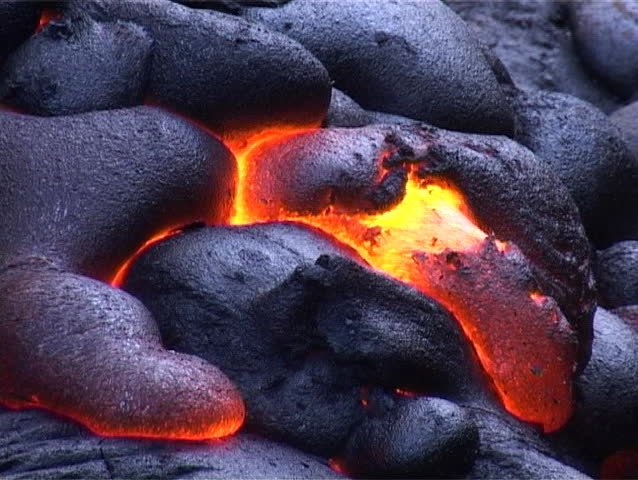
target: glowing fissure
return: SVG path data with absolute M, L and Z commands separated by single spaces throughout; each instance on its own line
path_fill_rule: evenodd
M 555 303 L 537 292 L 525 290 L 508 282 L 511 266 L 507 256 L 519 252 L 516 247 L 497 240 L 480 229 L 472 220 L 470 210 L 461 193 L 450 186 L 421 179 L 414 173 L 410 173 L 405 196 L 400 204 L 382 213 L 370 214 L 337 214 L 328 209 L 319 215 L 299 215 L 281 209 L 277 218 L 261 218 L 257 198 L 250 198 L 250 184 L 264 179 L 251 177 L 251 165 L 259 155 L 267 151 L 269 145 L 302 133 L 298 132 L 268 132 L 242 149 L 234 149 L 238 162 L 239 184 L 232 224 L 247 224 L 275 220 L 298 221 L 319 228 L 355 249 L 374 268 L 411 285 L 438 301 L 454 314 L 475 349 L 483 367 L 492 380 L 496 391 L 506 409 L 523 420 L 540 424 L 546 432 L 553 431 L 565 424 L 572 412 L 571 380 L 576 351 L 563 340 L 572 332 Z

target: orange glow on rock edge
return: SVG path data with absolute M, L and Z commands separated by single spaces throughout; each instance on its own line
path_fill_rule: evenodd
M 246 224 L 276 220 L 297 221 L 319 228 L 355 249 L 373 268 L 409 284 L 438 301 L 453 314 L 472 343 L 483 367 L 492 380 L 496 391 L 506 409 L 523 420 L 539 424 L 548 432 L 556 430 L 565 424 L 572 412 L 571 378 L 574 370 L 576 349 L 571 339 L 572 331 L 554 301 L 536 292 L 529 292 L 506 279 L 514 276 L 512 255 L 520 254 L 515 245 L 499 241 L 479 228 L 471 219 L 470 209 L 462 194 L 451 185 L 419 179 L 414 173 L 410 173 L 405 196 L 399 205 L 381 213 L 369 214 L 338 214 L 328 210 L 318 215 L 299 215 L 281 208 L 277 218 L 260 218 L 258 199 L 249 198 L 249 186 L 267 180 L 254 177 L 251 167 L 262 156 L 269 156 L 268 150 L 305 131 L 290 131 L 266 132 L 245 146 L 232 148 L 238 161 L 238 189 L 232 224 Z M 290 168 L 274 163 L 279 168 Z

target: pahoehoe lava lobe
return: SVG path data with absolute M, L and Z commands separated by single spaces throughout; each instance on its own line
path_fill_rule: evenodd
M 220 222 L 228 219 L 234 194 L 235 161 L 231 153 L 218 141 L 178 117 L 155 108 L 137 107 L 63 117 L 42 118 L 0 111 L 0 178 L 4 186 L 0 198 L 0 205 L 3 215 L 0 237 L 0 265 L 20 256 L 37 254 L 49 258 L 65 269 L 108 281 L 122 264 L 148 239 L 167 230 L 198 221 Z
M 578 207 L 589 238 L 601 249 L 616 241 L 631 237 L 631 233 L 638 221 L 638 212 L 629 210 L 624 206 L 638 203 L 638 159 L 634 159 L 623 140 L 621 131 L 612 123 L 608 117 L 588 103 L 569 95 L 545 91 L 538 91 L 531 93 L 520 93 L 513 97 L 512 103 L 517 119 L 517 125 L 514 139 L 534 152 L 537 158 L 547 163 L 551 171 L 557 175 L 568 189 Z
M 2 101 L 29 113 L 40 115 L 64 115 L 132 106 L 142 104 L 150 66 L 153 40 L 140 26 L 125 22 L 98 23 L 88 17 L 72 19 L 68 17 L 52 21 L 38 34 L 25 43 L 13 54 L 0 71 L 0 97 Z
M 19 90 L 19 103 L 41 113 L 58 114 L 102 107 L 106 98 L 111 103 L 130 102 L 133 92 L 118 95 L 117 90 L 127 85 L 132 89 L 141 74 L 146 79 L 143 92 L 147 102 L 164 106 L 205 124 L 219 134 L 291 125 L 318 126 L 325 116 L 330 99 L 331 87 L 327 71 L 312 54 L 290 38 L 240 18 L 213 11 L 196 10 L 165 0 L 143 0 L 132 2 L 121 0 L 68 1 L 64 9 L 64 19 L 52 23 L 27 43 L 5 70 L 3 81 L 7 92 Z M 107 84 L 101 85 L 108 93 L 88 83 L 83 91 L 84 100 L 80 106 L 71 94 L 79 88 L 77 74 L 82 71 L 82 81 L 88 81 L 84 73 L 96 69 L 95 56 L 112 67 Z M 25 72 L 35 73 L 38 77 L 55 83 L 55 93 L 25 79 Z M 135 24 L 146 32 L 148 39 L 138 38 L 139 33 L 129 24 Z M 149 38 L 151 43 L 147 69 L 143 61 Z M 130 49 L 125 55 L 113 56 L 126 40 L 125 48 Z M 121 37 L 127 30 L 129 41 Z M 76 49 L 96 54 L 76 53 Z M 105 40 L 98 45 L 93 42 L 101 38 Z M 108 66 L 97 64 L 100 71 Z
M 43 259 L 31 258 L 4 270 L 0 276 L 0 336 L 2 343 L 0 351 L 0 403 L 14 408 L 43 407 L 75 419 L 101 435 L 202 439 L 219 437 L 233 433 L 241 426 L 244 416 L 244 406 L 238 391 L 223 373 L 203 360 L 164 349 L 152 316 L 141 303 L 129 295 L 101 282 L 59 270 Z
M 512 134 L 513 118 L 506 98 L 479 45 L 471 35 L 467 26 L 455 13 L 439 1 L 398 0 L 335 1 L 293 0 L 277 8 L 245 8 L 244 18 L 262 23 L 295 39 L 311 51 L 326 67 L 338 87 L 365 108 L 398 114 L 450 129 L 483 133 Z

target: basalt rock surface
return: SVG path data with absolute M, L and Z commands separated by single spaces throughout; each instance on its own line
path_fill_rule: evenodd
M 575 414 L 563 435 L 570 436 L 570 441 L 581 448 L 587 458 L 600 461 L 607 456 L 621 449 L 633 446 L 638 443 L 638 417 L 634 414 L 638 408 L 638 393 L 635 388 L 635 379 L 638 374 L 638 330 L 635 325 L 599 307 L 594 320 L 594 338 L 591 360 L 576 382 L 578 390 Z
M 238 391 L 222 372 L 199 358 L 163 349 L 155 322 L 141 303 L 129 295 L 102 282 L 59 270 L 52 264 L 42 259 L 31 258 L 4 268 L 0 276 L 0 310 L 3 320 L 0 326 L 2 345 L 0 352 L 0 404 L 16 408 L 43 407 L 80 421 L 96 432 L 107 435 L 177 438 L 210 438 L 234 432 L 243 422 L 244 406 Z
M 223 369 L 240 387 L 248 407 L 247 425 L 311 451 L 327 455 L 338 453 L 353 426 L 363 421 L 367 413 L 361 404 L 363 388 L 374 383 L 392 387 L 408 381 L 411 372 L 420 372 L 434 391 L 465 393 L 469 373 L 468 360 L 458 328 L 438 305 L 397 282 L 384 278 L 339 256 L 331 258 L 324 254 L 354 256 L 353 252 L 323 234 L 295 224 L 278 223 L 252 226 L 196 229 L 168 239 L 145 252 L 133 265 L 123 287 L 142 300 L 156 317 L 165 342 L 171 348 L 198 355 Z M 405 305 L 398 310 L 397 298 L 401 298 Z
M 615 111 L 610 115 L 610 119 L 621 131 L 628 147 L 637 159 L 638 157 L 638 100 Z
M 466 25 L 452 11 L 439 1 L 422 2 L 417 0 L 388 1 L 384 0 L 318 3 L 311 0 L 293 0 L 278 8 L 250 8 L 245 10 L 244 18 L 262 23 L 295 39 L 315 54 L 328 70 L 337 87 L 367 109 L 397 114 L 424 121 L 441 127 L 465 131 L 500 134 L 511 134 L 513 127 L 512 114 L 504 94 L 479 45 L 472 37 Z
M 205 124 L 219 134 L 286 125 L 319 125 L 325 116 L 330 98 L 330 84 L 328 74 L 320 62 L 294 40 L 237 17 L 213 11 L 196 10 L 168 1 L 92 1 L 69 1 L 64 10 L 64 19 L 52 22 L 28 42 L 4 71 L 0 92 L 8 104 L 12 102 L 34 113 L 53 115 L 115 106 L 120 107 L 140 100 L 140 86 L 146 102 L 162 105 Z M 87 80 L 104 71 L 97 86 Z M 95 57 L 100 57 L 99 68 L 95 71 Z M 33 74 L 44 81 L 33 81 Z M 79 89 L 84 99 L 77 99 Z
M 228 219 L 234 194 L 235 158 L 221 143 L 178 117 L 155 108 L 138 107 L 130 109 L 89 113 L 75 116 L 47 118 L 0 112 L 0 148 L 2 159 L 0 178 L 5 186 L 0 197 L 3 221 L 0 237 L 0 264 L 4 265 L 21 256 L 37 255 L 49 258 L 65 269 L 109 281 L 123 262 L 127 259 L 149 238 L 162 232 L 197 221 L 219 222 Z
M 149 73 L 153 40 L 142 28 L 135 24 L 122 22 L 98 23 L 87 17 L 73 20 L 68 17 L 50 22 L 43 32 L 36 35 L 11 56 L 0 73 L 0 99 L 23 111 L 38 115 L 64 115 L 138 105 L 142 104 Z
M 157 317 L 164 343 L 180 351 L 195 353 L 215 363 L 239 385 L 247 404 L 247 427 L 282 439 L 306 450 L 335 456 L 347 473 L 365 478 L 436 478 L 468 475 L 473 479 L 509 475 L 513 478 L 588 478 L 570 466 L 574 460 L 555 448 L 534 429 L 512 418 L 498 406 L 456 324 L 436 302 L 407 286 L 362 267 L 352 252 L 312 228 L 286 222 L 236 227 L 193 228 L 154 245 L 134 262 L 123 287 L 140 298 Z M 407 397 L 392 390 L 398 386 L 416 391 Z M 330 253 L 314 259 L 318 252 Z
M 601 303 L 609 308 L 615 308 L 623 306 L 638 304 L 638 241 L 624 241 L 598 252 L 595 273 Z
M 618 128 L 601 112 L 589 104 L 569 95 L 544 91 L 521 93 L 515 96 L 512 103 L 517 117 L 517 131 L 514 138 L 534 152 L 539 159 L 546 162 L 567 188 L 577 204 L 589 238 L 601 248 L 627 236 L 632 227 L 638 223 L 638 212 L 628 211 L 625 206 L 638 203 L 638 159 L 633 157 L 628 149 Z
M 569 16 L 563 4 L 550 0 L 515 0 L 488 2 L 483 2 L 460 0 L 447 0 L 447 4 L 462 18 L 467 22 L 472 31 L 488 48 L 492 49 L 505 66 L 516 86 L 524 90 L 547 90 L 565 93 L 578 97 L 595 105 L 607 113 L 618 107 L 619 100 L 603 83 L 590 74 L 580 60 L 576 49 L 573 44 L 569 23 Z

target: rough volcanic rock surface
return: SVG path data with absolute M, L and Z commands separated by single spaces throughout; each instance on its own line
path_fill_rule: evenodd
M 342 90 L 365 108 L 403 115 L 446 128 L 484 133 L 507 134 L 512 132 L 513 122 L 510 108 L 494 74 L 484 56 L 480 46 L 472 37 L 467 27 L 452 11 L 439 1 L 422 2 L 417 0 L 388 1 L 384 0 L 340 2 L 317 2 L 310 0 L 294 0 L 276 9 L 257 8 L 247 9 L 244 15 L 247 19 L 260 22 L 297 40 L 316 55 L 327 68 L 337 88 Z
M 69 3 L 65 14 L 75 19 L 87 15 L 99 22 L 131 22 L 143 27 L 153 40 L 152 59 L 146 92 L 149 100 L 176 110 L 204 123 L 218 133 L 224 133 L 285 125 L 319 125 L 324 118 L 330 99 L 330 84 L 328 74 L 319 61 L 294 40 L 243 19 L 215 11 L 196 10 L 168 1 L 138 1 L 78 0 Z
M 610 119 L 621 131 L 628 147 L 637 159 L 638 157 L 638 100 L 615 111 L 610 115 Z
M 574 35 L 575 44 L 579 47 L 577 51 L 588 65 L 617 92 L 623 97 L 628 98 L 638 91 L 638 4 L 631 0 L 615 0 L 611 2 L 603 2 L 592 0 L 569 3 L 570 21 Z
M 38 23 L 40 5 L 36 2 L 26 2 L 19 0 L 8 0 L 0 3 L 0 66 L 4 62 L 8 55 L 12 52 L 33 33 Z
M 423 397 L 416 399 L 408 399 L 386 414 L 376 416 L 356 429 L 348 442 L 344 456 L 344 466 L 346 471 L 363 478 L 423 478 L 423 472 L 428 472 L 428 478 L 456 478 L 463 477 L 474 463 L 479 447 L 479 433 L 477 427 L 469 413 L 454 403 L 438 398 Z
M 550 0 L 513 0 L 489 2 L 458 0 L 447 0 L 448 5 L 468 23 L 474 34 L 493 50 L 506 67 L 516 85 L 525 90 L 534 90 L 541 89 L 567 93 L 583 99 L 597 106 L 607 113 L 618 106 L 618 99 L 599 81 L 589 75 L 579 59 L 572 42 L 571 33 L 568 27 L 568 15 L 561 3 Z
M 331 255 L 312 260 L 319 250 L 353 255 L 307 227 L 279 223 L 248 226 L 193 229 L 152 246 L 133 265 L 124 287 L 140 297 L 157 316 L 165 343 L 215 361 L 241 387 L 248 406 L 248 425 L 308 450 L 336 456 L 347 471 L 367 478 L 381 474 L 395 477 L 440 478 L 467 474 L 472 478 L 588 478 L 571 467 L 573 460 L 551 445 L 539 432 L 503 412 L 488 391 L 453 322 L 439 313 L 432 302 L 413 289 L 376 274 L 344 258 Z M 396 386 L 424 392 L 426 397 L 397 395 L 391 391 Z
M 579 391 L 577 398 L 575 414 L 566 431 L 576 445 L 579 445 L 589 458 L 599 460 L 623 448 L 636 445 L 638 441 L 638 417 L 634 414 L 638 408 L 638 393 L 635 387 L 635 379 L 638 374 L 638 330 L 627 321 L 599 307 L 594 320 L 594 339 L 591 360 L 576 383 Z
M 324 126 L 329 127 L 360 127 L 371 123 L 370 114 L 354 101 L 340 90 L 333 88 L 331 100 Z
M 254 435 L 243 434 L 219 441 L 200 443 L 103 438 L 91 434 L 75 424 L 42 411 L 12 411 L 0 408 L 0 474 L 4 480 L 79 478 L 107 479 L 125 478 L 218 479 L 240 478 L 263 479 L 281 478 L 308 479 L 333 479 L 341 477 L 329 468 L 326 461 L 294 449 Z
M 5 186 L 0 196 L 3 224 L 0 235 L 0 264 L 5 264 L 20 256 L 39 255 L 47 257 L 67 269 L 109 281 L 121 264 L 152 236 L 182 225 L 203 220 L 216 222 L 228 219 L 234 193 L 235 162 L 232 154 L 218 141 L 178 117 L 155 108 L 137 107 L 131 109 L 97 112 L 73 116 L 44 118 L 0 111 L 0 178 Z
M 64 115 L 138 105 L 142 103 L 150 64 L 150 56 L 153 40 L 142 28 L 134 24 L 122 22 L 99 23 L 87 18 L 72 19 L 68 17 L 50 22 L 41 33 L 36 35 L 11 56 L 0 73 L 0 98 L 23 111 L 39 115 Z
M 622 241 L 598 253 L 595 274 L 601 302 L 608 308 L 613 308 L 630 305 L 638 304 L 638 241 Z
M 517 129 L 515 139 L 533 151 L 537 157 L 547 163 L 551 171 L 559 177 L 572 195 L 578 207 L 589 237 L 598 245 L 604 246 L 624 236 L 625 225 L 638 223 L 638 212 L 628 211 L 625 206 L 638 203 L 638 160 L 631 155 L 624 142 L 621 133 L 602 112 L 585 102 L 569 95 L 544 91 L 521 93 L 515 96 L 512 103 L 517 117 Z

